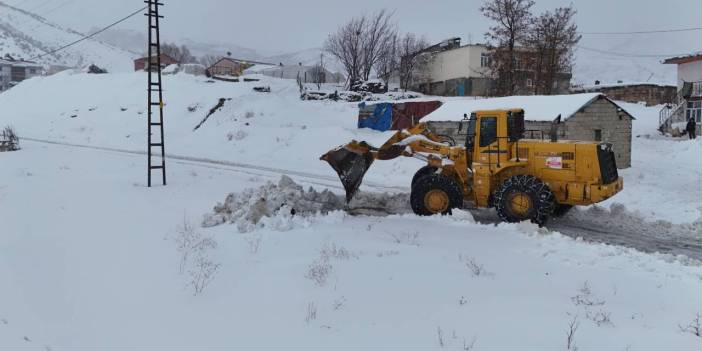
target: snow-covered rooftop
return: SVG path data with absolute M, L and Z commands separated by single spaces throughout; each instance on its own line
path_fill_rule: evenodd
M 534 121 L 551 121 L 560 115 L 565 119 L 569 118 L 577 112 L 583 107 L 603 95 L 595 92 L 586 94 L 581 94 L 546 96 L 515 96 L 495 98 L 477 99 L 472 98 L 452 99 L 444 101 L 441 107 L 423 119 L 422 121 L 459 121 L 463 119 L 465 114 L 469 114 L 475 111 L 483 110 L 514 109 L 520 108 L 525 110 L 526 119 Z

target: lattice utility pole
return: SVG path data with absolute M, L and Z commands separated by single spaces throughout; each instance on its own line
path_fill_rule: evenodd
M 148 187 L 152 187 L 152 172 L 156 170 L 161 170 L 162 174 L 162 180 L 164 187 L 166 183 L 165 147 L 164 128 L 164 109 L 161 68 L 160 27 L 159 28 L 160 19 L 164 17 L 159 14 L 159 7 L 165 5 L 157 0 L 147 0 L 143 2 L 148 3 L 148 13 L 144 15 L 148 16 L 148 56 L 147 60 L 148 82 L 148 112 L 147 116 L 148 120 Z M 155 155 L 153 153 L 153 148 L 160 148 L 160 152 Z M 160 155 L 160 162 L 154 162 L 154 157 L 158 158 Z M 157 108 L 157 115 L 154 117 L 154 109 Z M 157 127 L 156 131 L 156 135 L 154 135 L 154 127 Z

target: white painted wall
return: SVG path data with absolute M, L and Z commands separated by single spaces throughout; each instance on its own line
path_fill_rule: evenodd
M 443 81 L 459 78 L 481 77 L 485 70 L 481 66 L 481 54 L 487 52 L 487 47 L 476 45 L 468 45 L 455 49 L 442 52 L 436 54 L 430 69 L 432 82 Z
M 692 62 L 678 65 L 678 88 L 681 89 L 683 85 L 683 82 L 702 82 L 702 61 L 695 61 L 697 62 Z

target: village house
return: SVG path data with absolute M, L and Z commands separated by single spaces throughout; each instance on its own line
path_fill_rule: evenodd
M 147 68 L 149 65 L 149 57 L 142 57 L 134 60 L 134 70 L 137 71 L 147 70 Z M 161 70 L 170 65 L 175 64 L 179 64 L 178 60 L 166 54 L 161 53 L 160 57 L 161 63 Z
M 632 125 L 634 117 L 604 95 L 597 94 L 588 94 L 545 96 L 517 96 L 483 99 L 460 99 L 444 101 L 440 107 L 420 121 L 427 122 L 431 130 L 458 145 L 464 145 L 467 133 L 467 122 L 463 119 L 474 111 L 519 108 L 525 109 L 526 119 L 526 138 L 549 140 L 554 121 L 560 116 L 561 123 L 556 125 L 557 139 L 605 142 L 613 144 L 618 168 L 631 168 Z
M 410 56 L 415 58 L 419 55 L 429 53 L 431 57 L 425 67 L 419 68 L 419 72 L 413 73 L 416 77 L 411 85 L 411 89 L 430 95 L 445 96 L 490 96 L 495 80 L 490 76 L 489 69 L 491 62 L 491 54 L 489 48 L 483 44 L 470 44 L 462 46 L 460 38 L 452 38 L 427 48 Z M 530 61 L 533 55 L 523 50 L 517 54 L 517 81 L 516 94 L 523 95 L 529 95 L 534 94 L 535 73 L 531 67 Z M 572 75 L 569 71 L 558 74 L 553 90 L 555 94 L 565 94 L 569 92 Z M 402 60 L 410 59 L 406 57 Z
M 8 89 L 22 81 L 42 74 L 42 66 L 34 62 L 29 61 L 17 60 L 7 56 L 5 59 L 0 59 L 0 92 Z
M 673 85 L 660 84 L 644 82 L 645 83 L 627 83 L 621 82 L 609 84 L 602 84 L 597 80 L 594 85 L 586 85 L 572 88 L 570 92 L 575 94 L 588 93 L 601 93 L 606 95 L 613 100 L 634 103 L 644 103 L 648 106 L 653 106 L 667 104 L 673 102 L 677 93 L 677 88 Z
M 676 136 L 684 134 L 686 122 L 691 118 L 695 119 L 697 123 L 697 134 L 702 136 L 702 53 L 698 53 L 686 56 L 670 58 L 664 61 L 663 64 L 677 64 L 677 69 L 678 91 L 673 101 L 662 109 L 659 116 L 659 131 L 670 134 Z
M 245 60 L 227 57 L 224 57 L 219 60 L 209 67 L 207 69 L 207 74 L 211 76 L 231 76 L 236 77 L 240 76 L 248 69 L 256 65 L 273 66 L 273 64 L 249 60 Z
M 320 69 L 320 66 L 315 66 L 303 65 L 300 63 L 296 65 L 279 65 L 266 68 L 259 71 L 261 74 L 272 77 L 283 79 L 299 79 L 304 83 L 314 83 L 318 82 L 325 83 L 341 83 L 345 81 L 344 75 L 338 73 L 334 73 L 324 68 Z

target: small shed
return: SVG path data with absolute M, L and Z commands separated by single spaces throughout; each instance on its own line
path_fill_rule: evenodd
M 560 115 L 562 123 L 558 125 L 558 138 L 567 140 L 600 141 L 613 143 L 618 168 L 629 168 L 631 164 L 632 124 L 635 119 L 633 116 L 603 94 L 593 94 L 583 94 L 548 96 L 517 96 L 483 99 L 457 99 L 445 101 L 441 107 L 423 119 L 435 133 L 451 137 L 458 145 L 466 142 L 464 115 L 480 110 L 488 110 L 521 108 L 525 110 L 526 118 L 527 138 L 548 138 L 553 121 Z
M 160 57 L 161 63 L 161 70 L 170 65 L 179 64 L 178 60 L 166 54 L 161 53 Z M 136 71 L 146 70 L 149 65 L 149 57 L 142 57 L 134 60 L 134 67 Z

